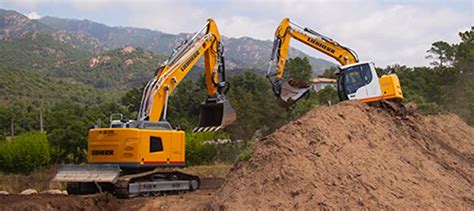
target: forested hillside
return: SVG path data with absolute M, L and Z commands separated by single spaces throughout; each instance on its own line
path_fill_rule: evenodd
M 178 45 L 185 39 L 190 37 L 192 31 L 197 29 L 190 29 L 189 33 L 183 33 L 175 35 L 165 33 L 153 30 L 130 27 L 110 27 L 102 24 L 87 20 L 76 20 L 51 17 L 44 17 L 39 20 L 40 23 L 57 30 L 63 30 L 67 32 L 84 35 L 96 39 L 102 44 L 102 48 L 118 48 L 127 45 L 138 47 L 163 55 L 167 55 Z M 223 36 L 223 41 L 226 51 L 228 69 L 235 70 L 251 69 L 266 70 L 273 42 L 269 40 L 259 40 L 248 37 L 234 38 Z M 334 65 L 334 63 L 309 56 L 301 51 L 291 47 L 289 53 L 290 57 L 308 57 L 313 69 L 314 74 L 320 74 L 327 68 Z M 273 40 L 273 37 L 268 38 Z
M 15 68 L 25 69 L 38 71 L 49 72 L 53 69 L 66 65 L 77 63 L 77 61 L 88 57 L 90 53 L 78 50 L 67 44 L 64 44 L 55 40 L 52 36 L 48 34 L 27 32 L 20 37 L 14 39 L 2 40 L 0 43 L 0 63 L 8 65 Z
M 45 17 L 39 20 L 31 20 L 18 12 L 0 9 L 0 40 L 0 64 L 23 70 L 41 71 L 44 76 L 59 79 L 65 83 L 90 85 L 100 89 L 107 89 L 114 95 L 130 88 L 140 86 L 151 77 L 154 71 L 172 50 L 191 34 L 184 34 L 173 35 L 151 30 L 128 27 L 112 27 L 86 20 L 76 20 L 51 17 Z M 248 37 L 238 38 L 231 38 L 223 37 L 223 41 L 226 48 L 226 65 L 229 75 L 237 75 L 246 70 L 250 70 L 261 75 L 265 74 L 272 42 L 253 39 Z M 334 65 L 324 60 L 308 57 L 313 67 L 313 75 L 327 67 Z M 200 61 L 187 78 L 194 80 L 198 78 L 204 64 Z M 295 56 L 306 56 L 302 52 L 291 48 L 289 54 Z
M 76 83 L 72 83 L 66 80 L 50 77 L 40 72 L 20 70 L 21 69 L 16 69 L 0 64 L 0 105 L 6 106 L 12 103 L 21 101 L 36 106 L 43 106 L 47 107 L 53 103 L 68 100 L 83 104 L 96 104 L 111 100 L 119 96 L 104 90 L 99 90 L 87 85 Z
M 129 46 L 96 54 L 81 50 L 70 45 L 58 41 L 48 34 L 36 33 L 27 33 L 18 38 L 0 41 L 0 64 L 20 70 L 27 75 L 39 75 L 43 78 L 47 78 L 56 81 L 60 81 L 71 89 L 75 89 L 78 85 L 82 85 L 91 89 L 97 88 L 103 91 L 106 89 L 113 95 L 134 87 L 140 86 L 152 76 L 154 71 L 165 58 L 152 52 Z M 24 87 L 27 83 L 17 83 L 15 89 L 22 90 L 29 89 L 32 87 Z M 25 92 L 10 92 L 9 96 L 24 97 Z M 2 77 L 0 83 L 10 83 L 8 78 Z M 0 97 L 7 94 L 1 93 Z M 96 97 L 90 96 L 92 100 Z M 83 95 L 84 98 L 90 95 Z

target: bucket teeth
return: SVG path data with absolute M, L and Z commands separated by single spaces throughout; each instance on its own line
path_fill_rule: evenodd
M 193 132 L 197 133 L 202 132 L 212 132 L 217 131 L 223 128 L 219 126 L 211 126 L 209 127 L 197 127 L 193 129 Z

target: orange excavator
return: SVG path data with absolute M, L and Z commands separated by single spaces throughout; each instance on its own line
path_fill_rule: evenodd
M 190 39 L 182 43 L 158 69 L 155 76 L 148 82 L 143 93 L 140 109 L 137 120 L 126 120 L 120 115 L 111 116 L 111 122 L 110 127 L 104 128 L 97 126 L 89 131 L 88 142 L 88 165 L 64 165 L 60 167 L 54 180 L 58 181 L 67 182 L 67 191 L 72 194 L 84 194 L 105 191 L 111 192 L 120 197 L 127 197 L 155 195 L 169 191 L 190 191 L 198 189 L 200 185 L 199 177 L 176 171 L 169 172 L 163 171 L 163 167 L 179 167 L 185 165 L 185 132 L 174 128 L 167 122 L 167 106 L 169 97 L 200 58 L 204 55 L 205 80 L 207 91 L 207 98 L 201 106 L 201 112 L 198 126 L 194 131 L 215 131 L 227 126 L 236 120 L 236 113 L 230 105 L 224 94 L 228 88 L 228 83 L 225 76 L 224 50 L 216 24 L 213 19 L 208 19 L 205 25 Z
M 273 87 L 273 91 L 277 98 L 278 104 L 283 107 L 288 107 L 307 96 L 310 90 L 310 85 L 300 81 L 292 80 L 284 80 L 283 75 L 291 39 L 297 40 L 308 46 L 333 58 L 338 61 L 340 65 L 337 74 L 337 89 L 340 100 L 357 100 L 368 103 L 379 102 L 384 102 L 393 103 L 403 107 L 400 103 L 403 99 L 403 95 L 397 75 L 393 74 L 378 77 L 375 68 L 374 63 L 368 61 L 360 62 L 356 53 L 351 49 L 340 44 L 332 39 L 317 32 L 309 28 L 301 26 L 291 21 L 285 17 L 275 31 L 275 37 L 267 76 Z

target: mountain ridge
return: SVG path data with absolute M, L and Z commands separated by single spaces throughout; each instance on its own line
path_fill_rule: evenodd
M 5 77 L 9 74 L 16 78 L 20 78 L 20 74 L 12 74 L 17 70 L 22 71 L 25 77 L 36 77 L 40 74 L 43 81 L 52 80 L 52 87 L 70 87 L 74 90 L 78 87 L 89 87 L 102 92 L 121 93 L 133 87 L 139 87 L 153 76 L 154 71 L 167 57 L 168 53 L 192 34 L 182 33 L 174 35 L 148 29 L 129 27 L 113 27 L 87 20 L 64 19 L 51 17 L 46 17 L 41 20 L 31 19 L 16 11 L 0 9 L 0 64 L 4 66 L 1 71 L 9 71 L 8 74 L 1 72 Z M 228 76 L 236 75 L 246 71 L 251 71 L 265 76 L 268 63 L 268 57 L 272 47 L 272 41 L 257 40 L 246 36 L 238 38 L 227 37 L 223 36 L 222 39 L 226 49 L 225 53 Z M 186 78 L 193 80 L 198 79 L 202 73 L 203 63 L 199 61 Z M 23 89 L 26 84 L 12 82 L 5 78 L 0 78 L 0 85 L 5 84 L 11 87 L 18 85 L 17 89 Z M 300 51 L 290 48 L 290 55 L 305 56 Z M 17 99 L 7 93 L 0 93 L 0 97 L 7 99 Z M 17 92 L 18 97 L 32 98 L 27 93 Z M 87 94 L 89 89 L 78 89 Z M 57 81 L 61 81 L 61 85 L 54 85 Z M 317 69 L 322 70 L 319 66 L 313 65 Z
M 86 19 L 82 20 L 46 16 L 36 20 L 30 19 L 21 13 L 11 10 L 6 10 L 0 9 L 0 40 L 11 39 L 22 35 L 27 32 L 39 32 L 52 34 L 55 39 L 92 53 L 100 53 L 109 50 L 123 47 L 128 45 L 149 50 L 162 55 L 169 55 L 175 47 L 179 45 L 182 41 L 190 37 L 191 33 L 170 34 L 156 30 L 134 27 L 112 26 Z M 221 37 L 226 48 L 227 61 L 228 69 L 255 69 L 266 70 L 273 43 L 269 40 L 261 40 L 252 38 L 247 36 L 243 36 L 238 38 L 223 36 Z M 289 57 L 308 57 L 313 68 L 314 75 L 321 74 L 325 69 L 335 65 L 334 63 L 321 59 L 312 57 L 299 50 L 294 48 L 290 48 L 289 53 Z
M 192 33 L 186 33 L 172 34 L 155 30 L 135 27 L 111 26 L 85 19 L 81 20 L 60 18 L 56 17 L 47 16 L 37 20 L 40 22 L 54 29 L 90 36 L 102 42 L 103 46 L 110 49 L 122 47 L 128 45 L 141 48 L 152 51 L 159 54 L 166 55 L 170 54 L 174 48 L 179 45 L 182 41 L 190 37 Z M 266 69 L 272 48 L 273 42 L 269 40 L 261 40 L 245 36 L 237 38 L 222 35 L 222 39 L 226 49 L 227 60 L 228 69 Z M 289 52 L 290 58 L 298 56 L 301 57 L 308 57 L 312 66 L 315 75 L 320 74 L 327 68 L 335 65 L 334 63 L 318 58 L 314 58 L 295 48 L 290 48 Z

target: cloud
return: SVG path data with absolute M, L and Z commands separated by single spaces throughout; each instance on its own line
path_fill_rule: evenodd
M 363 60 L 371 60 L 380 66 L 398 63 L 406 64 L 410 66 L 428 65 L 429 61 L 425 59 L 426 51 L 434 41 L 443 40 L 450 42 L 459 42 L 458 31 L 468 30 L 470 25 L 469 19 L 470 13 L 456 8 L 456 2 L 453 3 L 453 7 L 446 7 L 435 2 L 428 3 L 422 2 L 415 4 L 384 4 L 372 1 L 354 2 L 343 2 L 339 1 L 325 2 L 306 1 L 297 3 L 289 1 L 284 1 L 280 4 L 267 6 L 267 11 L 271 11 L 279 17 L 288 17 L 302 25 L 307 26 L 338 41 L 343 44 L 355 50 Z M 310 54 L 325 58 L 329 58 L 315 51 L 296 42 L 292 42 L 291 46 L 295 46 Z M 260 34 L 273 34 L 264 27 L 258 29 L 269 31 Z M 252 24 L 258 25 L 259 20 L 255 20 Z
M 33 11 L 30 12 L 25 15 L 30 19 L 40 19 L 41 17 L 37 12 Z
M 232 17 L 220 18 L 217 21 L 219 29 L 222 34 L 234 37 L 244 37 L 242 36 L 250 37 L 267 40 L 273 39 L 272 33 L 270 33 L 274 30 L 274 26 L 279 22 L 269 19 L 264 19 L 256 21 L 250 17 L 240 16 L 230 16 Z
M 174 33 L 174 34 L 186 32 L 187 33 L 198 30 L 205 22 L 209 15 L 208 11 L 204 11 L 204 9 L 197 6 L 191 1 L 187 0 L 174 1 L 170 0 L 163 0 L 154 2 L 146 1 L 135 1 L 132 5 L 127 2 L 122 2 L 124 11 L 122 12 L 129 17 L 129 21 L 127 25 L 154 29 L 169 33 Z
M 382 3 L 374 1 L 274 1 L 244 1 L 220 3 L 216 6 L 206 7 L 203 2 L 191 3 L 186 1 L 168 2 L 161 2 L 157 4 L 147 4 L 135 6 L 131 13 L 131 24 L 173 33 L 196 31 L 208 16 L 214 16 L 222 34 L 233 37 L 248 36 L 265 40 L 273 40 L 273 33 L 279 22 L 284 17 L 289 17 L 294 21 L 327 35 L 355 50 L 363 60 L 370 60 L 381 66 L 397 63 L 407 64 L 411 66 L 428 65 L 429 61 L 425 59 L 426 51 L 434 41 L 441 40 L 452 42 L 458 42 L 457 32 L 469 29 L 471 12 L 459 11 L 454 7 L 450 8 L 439 2 L 392 3 Z M 292 46 L 303 50 L 311 55 L 331 59 L 296 42 L 292 42 Z M 463 2 L 453 2 L 453 6 L 458 6 Z
M 13 3 L 27 7 L 36 7 L 40 4 L 63 5 L 58 7 L 72 9 L 86 15 L 88 19 L 111 25 L 143 27 L 170 33 L 192 32 L 198 30 L 204 23 L 207 18 L 212 17 L 216 20 L 221 34 L 232 37 L 246 36 L 266 40 L 272 40 L 275 29 L 283 17 L 288 17 L 302 25 L 307 26 L 338 41 L 343 44 L 355 50 L 363 60 L 372 60 L 379 66 L 384 66 L 395 63 L 407 64 L 411 66 L 428 65 L 429 61 L 425 59 L 426 51 L 434 41 L 443 40 L 453 43 L 459 42 L 458 31 L 469 30 L 474 16 L 472 2 L 468 0 L 462 0 L 446 2 L 437 0 L 431 1 L 414 1 L 394 0 L 390 1 L 360 0 L 245 0 L 226 1 L 206 0 L 134 0 L 96 0 L 74 0 L 68 1 L 52 0 L 45 2 L 18 0 Z M 291 45 L 317 57 L 328 57 L 293 41 Z M 107 16 L 103 16 L 103 12 L 107 12 Z M 44 13 L 40 10 L 34 10 Z
M 96 11 L 106 9 L 111 6 L 115 4 L 118 1 L 108 0 L 70 0 L 66 2 L 70 3 L 74 8 L 76 8 L 82 11 Z
M 7 5 L 12 5 L 18 7 L 29 9 L 35 8 L 37 5 L 41 3 L 41 0 L 4 0 L 1 1 Z

